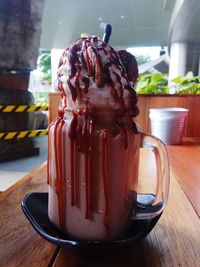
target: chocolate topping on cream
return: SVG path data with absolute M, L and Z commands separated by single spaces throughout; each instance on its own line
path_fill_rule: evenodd
M 95 36 L 87 36 L 79 39 L 67 48 L 65 50 L 61 58 L 58 71 L 58 86 L 62 96 L 68 100 L 66 104 L 66 100 L 62 102 L 62 106 L 65 106 L 73 108 L 81 103 L 82 104 L 86 102 L 92 108 L 102 108 L 109 107 L 115 109 L 122 109 L 133 117 L 139 114 L 136 106 L 137 98 L 134 88 L 130 85 L 131 69 L 125 67 L 128 65 L 124 63 L 123 57 L 121 57 L 121 52 L 117 52 L 106 43 Z

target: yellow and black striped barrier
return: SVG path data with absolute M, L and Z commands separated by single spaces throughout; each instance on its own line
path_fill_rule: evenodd
M 23 131 L 7 132 L 0 132 L 0 139 L 7 140 L 16 139 L 27 138 L 31 138 L 44 136 L 48 134 L 48 129 L 44 129 L 46 130 L 31 130 Z
M 33 105 L 29 106 L 25 105 L 16 106 L 14 105 L 10 105 L 4 106 L 0 105 L 0 113 L 3 112 L 3 113 L 14 112 L 29 112 L 42 111 L 46 111 L 48 110 L 48 106 L 46 105 L 39 106 Z

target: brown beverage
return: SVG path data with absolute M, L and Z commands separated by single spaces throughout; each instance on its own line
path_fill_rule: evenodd
M 57 118 L 49 127 L 48 179 L 49 189 L 49 204 L 48 211 L 50 220 L 61 230 L 74 238 L 92 240 L 99 240 L 116 239 L 123 235 L 130 219 L 130 213 L 134 214 L 136 205 L 138 178 L 139 150 L 141 146 L 143 135 L 139 133 L 133 119 L 138 113 L 136 105 L 137 99 L 136 94 L 130 80 L 135 81 L 136 77 L 129 78 L 129 65 L 124 60 L 127 52 L 119 53 L 95 36 L 81 38 L 65 50 L 61 59 L 58 71 L 58 85 L 62 99 Z

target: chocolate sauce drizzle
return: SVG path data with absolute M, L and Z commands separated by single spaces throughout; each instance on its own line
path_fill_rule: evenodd
M 54 140 L 55 158 L 56 178 L 55 177 L 54 186 L 55 192 L 57 193 L 58 199 L 59 220 L 60 226 L 64 230 L 66 226 L 66 195 L 65 197 L 66 186 L 64 172 L 64 168 L 63 163 L 64 165 L 63 158 L 63 129 L 64 121 L 62 117 L 58 118 L 58 119 L 55 124 L 54 133 Z
M 108 169 L 108 163 L 107 165 L 108 159 L 107 160 L 108 152 L 108 134 L 106 130 L 104 130 L 102 134 L 102 167 L 103 183 L 104 191 L 105 203 L 104 220 L 104 224 L 106 228 L 107 234 L 108 232 L 108 219 L 109 211 L 108 213 L 109 203 L 109 189 L 108 184 L 109 186 Z
M 72 100 L 76 103 L 77 100 L 85 103 L 85 110 L 79 110 L 73 109 L 72 114 L 73 116 L 68 131 L 68 137 L 70 141 L 70 172 L 71 196 L 71 206 L 77 206 L 77 181 L 75 169 L 79 167 L 76 165 L 76 153 L 84 153 L 85 163 L 85 219 L 91 219 L 94 205 L 93 200 L 93 188 L 92 161 L 92 155 L 95 144 L 93 140 L 96 121 L 95 107 L 90 103 L 88 104 L 86 100 L 91 81 L 95 81 L 96 87 L 100 89 L 106 84 L 110 86 L 112 90 L 111 94 L 115 101 L 122 103 L 123 110 L 119 113 L 121 117 L 126 116 L 132 117 L 138 115 L 138 110 L 136 106 L 137 99 L 135 91 L 128 82 L 126 71 L 120 60 L 116 51 L 108 45 L 96 37 L 92 36 L 81 38 L 65 50 L 59 64 L 58 79 L 58 87 L 61 93 L 62 100 L 59 108 L 58 117 L 55 123 L 49 127 L 48 178 L 48 184 L 53 187 L 58 197 L 59 224 L 63 231 L 66 227 L 67 186 L 66 179 L 67 179 L 65 170 L 66 158 L 63 152 L 63 148 L 67 138 L 64 126 L 66 122 L 64 118 L 64 111 L 67 106 L 67 94 L 64 88 L 62 77 L 66 76 L 67 78 L 65 82 L 70 92 Z M 111 138 L 107 129 L 103 129 L 99 136 L 99 141 L 101 145 L 101 168 L 103 183 L 105 203 L 104 212 L 104 224 L 108 235 L 109 207 L 109 189 L 108 160 L 109 138 Z M 53 125 L 56 177 L 52 183 L 50 170 L 51 154 L 51 146 L 52 139 L 50 130 Z M 123 123 L 121 118 L 118 118 L 118 125 L 119 130 L 124 136 L 124 149 L 128 149 L 128 141 L 126 125 Z M 130 90 L 130 98 L 132 102 L 131 109 L 131 113 L 124 104 L 123 95 L 123 89 Z M 124 89 L 121 81 L 121 76 L 127 80 L 127 85 Z M 107 58 L 106 64 L 100 55 L 103 51 Z M 114 65 L 118 71 L 111 74 L 111 67 Z M 115 76 L 118 86 L 116 88 L 112 79 Z M 66 63 L 69 70 L 61 69 Z M 80 145 L 82 148 L 81 152 L 77 149 Z
M 76 131 L 78 123 L 78 116 L 75 112 L 73 115 L 73 119 L 72 119 L 70 127 L 68 133 L 70 140 L 70 152 L 71 168 L 70 173 L 71 171 L 71 204 L 73 207 L 76 203 L 76 189 L 75 191 L 76 185 L 75 168 L 75 149 Z
M 92 208 L 92 179 L 91 175 L 92 173 L 91 169 L 92 165 L 91 162 L 92 152 L 93 146 L 92 146 L 93 126 L 93 120 L 91 116 L 87 114 L 85 114 L 85 123 L 83 131 L 84 140 L 85 144 L 85 173 L 86 193 L 86 210 L 85 215 L 86 219 L 89 219 L 91 214 Z

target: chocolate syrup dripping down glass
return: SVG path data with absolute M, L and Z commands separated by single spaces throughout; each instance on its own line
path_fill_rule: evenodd
M 54 182 L 55 190 L 58 197 L 59 220 L 59 221 L 61 229 L 65 229 L 66 225 L 66 201 L 65 192 L 66 186 L 64 172 L 64 168 L 63 163 L 64 165 L 63 156 L 63 146 L 62 148 L 63 140 L 63 133 L 62 128 L 63 130 L 64 121 L 62 117 L 60 117 L 55 124 L 54 134 L 54 138 L 55 158 L 56 174 L 56 178 Z
M 88 219 L 89 219 L 91 214 L 92 208 L 92 176 L 91 178 L 92 173 L 91 170 L 92 164 L 91 162 L 92 158 L 91 158 L 93 147 L 92 143 L 93 131 L 94 126 L 92 117 L 86 113 L 85 116 L 85 123 L 83 133 L 85 144 L 85 174 L 86 194 L 86 209 L 85 218 Z
M 52 127 L 54 127 L 54 143 L 55 155 L 56 177 L 53 185 L 51 182 L 50 175 L 48 174 L 48 184 L 55 188 L 58 199 L 59 224 L 62 231 L 66 228 L 67 202 L 69 192 L 66 181 L 68 178 L 70 182 L 71 207 L 78 207 L 78 186 L 78 180 L 76 176 L 76 169 L 80 167 L 76 165 L 76 156 L 80 153 L 84 153 L 85 183 L 85 220 L 92 220 L 92 215 L 95 205 L 93 195 L 94 182 L 95 178 L 92 166 L 93 160 L 93 154 L 96 148 L 94 138 L 100 145 L 101 178 L 103 182 L 104 201 L 104 223 L 107 234 L 109 234 L 109 191 L 108 152 L 112 129 L 104 125 L 97 134 L 98 120 L 102 116 L 106 116 L 106 114 L 102 115 L 98 106 L 93 104 L 89 96 L 89 91 L 94 83 L 98 90 L 102 90 L 106 86 L 110 89 L 112 99 L 108 101 L 114 103 L 114 110 L 116 105 L 120 106 L 120 111 L 114 111 L 109 105 L 106 109 L 116 116 L 114 127 L 118 129 L 116 133 L 124 136 L 124 150 L 128 148 L 127 126 L 123 121 L 123 117 L 127 117 L 134 124 L 132 117 L 137 115 L 138 111 L 135 105 L 137 101 L 135 92 L 129 83 L 124 87 L 123 82 L 127 79 L 126 71 L 116 51 L 103 42 L 96 37 L 90 36 L 81 38 L 67 49 L 64 52 L 59 65 L 61 69 L 58 73 L 58 87 L 61 93 L 62 100 L 59 109 L 57 120 Z M 63 144 L 66 144 L 66 139 L 68 135 L 70 146 L 69 145 L 70 165 L 70 177 L 66 177 L 65 164 L 66 166 L 66 156 L 63 152 Z M 131 112 L 126 106 L 123 98 L 124 94 L 124 88 L 129 92 L 132 103 Z M 67 132 L 64 131 L 66 122 L 64 113 L 70 112 L 72 117 Z M 106 64 L 102 58 L 102 53 L 106 55 L 107 59 Z M 68 64 L 66 68 L 61 68 L 65 63 Z M 112 68 L 116 69 L 111 74 Z M 49 143 L 49 155 L 51 151 Z M 66 77 L 65 81 L 62 77 Z M 52 160 L 49 157 L 48 161 Z M 50 168 L 48 165 L 48 172 Z
M 70 152 L 71 168 L 71 172 L 70 170 L 71 176 L 71 204 L 73 207 L 76 203 L 76 185 L 75 168 L 76 168 L 75 163 L 75 154 L 76 136 L 76 131 L 78 123 L 78 115 L 75 113 L 73 113 L 73 119 L 72 119 L 70 127 L 68 133 L 70 140 Z
M 53 124 L 52 122 L 49 126 L 48 131 L 48 152 L 47 167 L 47 184 L 50 185 L 51 185 L 50 176 L 50 161 L 51 155 L 50 157 L 51 153 L 51 141 L 52 143 L 51 138 L 51 128 Z
M 101 136 L 102 148 L 102 169 L 103 181 L 104 191 L 105 203 L 104 220 L 104 226 L 105 224 L 107 235 L 108 233 L 108 227 L 109 205 L 109 185 L 108 168 L 108 158 L 107 160 L 108 154 L 108 134 L 106 130 L 104 130 Z

